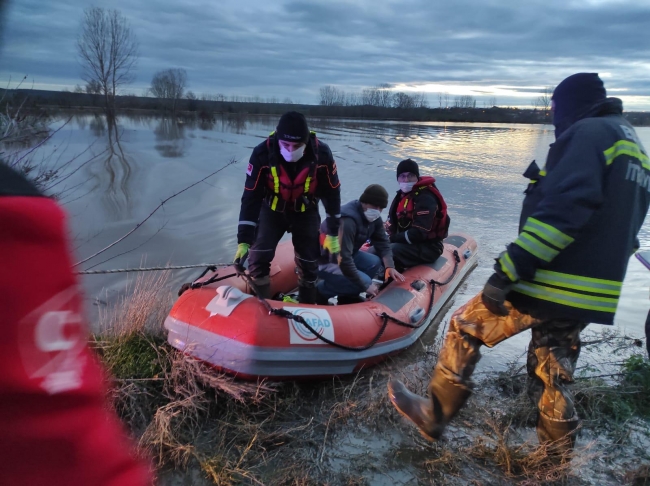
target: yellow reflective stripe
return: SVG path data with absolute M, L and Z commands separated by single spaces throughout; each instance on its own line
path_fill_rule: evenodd
M 519 280 L 518 273 L 517 275 L 516 269 L 507 251 L 499 260 L 502 270 L 508 277 L 512 282 Z
M 642 165 L 645 169 L 650 170 L 650 165 L 648 156 L 642 152 L 639 146 L 634 142 L 627 140 L 619 140 L 610 148 L 604 151 L 607 166 L 613 163 L 615 158 L 622 155 L 627 155 L 635 158 L 641 161 Z
M 513 285 L 512 289 L 517 292 L 534 298 L 572 307 L 597 311 L 615 313 L 618 301 L 618 299 L 585 295 L 563 290 L 555 289 L 527 282 L 520 282 Z
M 308 176 L 305 181 L 304 190 L 306 196 L 309 191 L 311 180 L 312 179 L 311 176 Z
M 544 283 L 560 287 L 568 288 L 590 292 L 618 296 L 620 296 L 622 286 L 622 282 L 568 274 L 546 270 L 538 269 L 534 277 L 535 282 Z
M 568 245 L 574 241 L 574 239 L 550 225 L 542 222 L 530 216 L 526 221 L 523 231 L 533 233 L 560 249 L 564 249 Z
M 271 167 L 271 172 L 273 177 L 274 183 L 274 192 L 275 194 L 279 194 L 279 189 L 280 181 L 277 173 L 277 169 L 275 166 Z
M 558 255 L 559 251 L 552 248 L 526 233 L 521 233 L 514 243 L 543 261 L 549 262 Z
M 280 199 L 276 196 L 274 196 L 273 199 L 271 206 L 272 211 L 273 210 L 276 210 L 278 201 Z
M 543 177 L 547 175 L 547 172 L 544 167 L 543 169 L 540 170 L 539 175 L 539 176 Z
M 306 209 L 306 208 L 304 204 L 304 202 L 301 206 L 300 212 L 304 212 Z

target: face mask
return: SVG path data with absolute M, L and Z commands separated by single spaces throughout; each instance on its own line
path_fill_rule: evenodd
M 399 184 L 400 188 L 403 193 L 410 193 L 413 188 L 415 184 L 415 182 L 400 182 Z
M 378 219 L 380 216 L 381 211 L 380 210 L 372 209 L 367 209 L 363 212 L 366 218 L 369 222 L 372 222 Z
M 290 162 L 296 162 L 301 159 L 304 153 L 306 146 L 304 145 L 299 148 L 293 151 L 286 150 L 284 147 L 280 147 L 281 154 L 285 161 Z

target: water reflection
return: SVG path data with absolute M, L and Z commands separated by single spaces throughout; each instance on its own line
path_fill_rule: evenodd
M 162 118 L 154 130 L 155 137 L 157 142 L 155 148 L 163 157 L 170 158 L 179 158 L 184 156 L 187 142 L 185 135 L 185 121 L 177 118 Z
M 131 190 L 130 185 L 132 173 L 132 164 L 121 141 L 123 130 L 118 124 L 118 120 L 100 115 L 95 115 L 90 121 L 88 126 L 96 137 L 106 137 L 106 145 L 105 156 L 101 158 L 101 163 L 95 164 L 91 169 L 92 174 L 101 189 L 101 196 L 103 204 L 110 218 L 114 221 L 129 217 L 132 208 L 131 203 Z

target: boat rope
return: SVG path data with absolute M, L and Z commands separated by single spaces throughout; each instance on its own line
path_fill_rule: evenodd
M 274 308 L 262 297 L 251 277 L 244 269 L 241 265 L 235 265 L 237 275 L 244 279 L 251 288 L 260 302 L 265 307 L 269 314 L 293 320 L 300 323 L 316 337 L 325 343 L 341 349 L 352 351 L 363 351 L 369 349 L 375 345 L 384 333 L 387 327 L 389 322 L 409 328 L 419 328 L 426 322 L 433 307 L 434 301 L 435 285 L 444 286 L 451 282 L 457 271 L 460 260 L 457 250 L 454 250 L 455 265 L 451 276 L 444 282 L 438 282 L 432 279 L 428 282 L 431 286 L 431 294 L 428 309 L 424 316 L 417 323 L 413 324 L 404 322 L 384 312 L 378 315 L 383 318 L 383 322 L 378 332 L 369 343 L 363 346 L 349 346 L 336 342 L 324 337 L 309 324 L 302 316 L 294 314 L 284 309 L 278 309 Z
M 422 326 L 426 321 L 434 305 L 434 300 L 435 286 L 437 285 L 441 287 L 451 282 L 455 276 L 460 262 L 460 257 L 456 249 L 453 253 L 455 261 L 454 269 L 450 277 L 445 282 L 439 282 L 433 279 L 429 281 L 431 288 L 431 294 L 428 309 L 424 316 L 418 322 L 413 324 L 402 321 L 384 312 L 377 314 L 386 321 L 389 321 L 402 326 L 416 329 Z
M 168 270 L 183 269 L 205 267 L 212 268 L 229 266 L 233 263 L 199 263 L 201 264 L 173 266 L 134 268 L 115 269 L 99 270 L 89 270 L 76 272 L 79 274 L 84 274 L 89 275 L 118 273 L 135 272 L 155 271 Z M 206 271 L 201 276 L 205 275 Z

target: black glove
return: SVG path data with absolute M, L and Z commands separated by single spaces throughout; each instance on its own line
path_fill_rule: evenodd
M 483 303 L 494 315 L 505 316 L 510 313 L 504 304 L 506 297 L 512 286 L 512 282 L 505 276 L 495 272 L 488 280 L 485 285 L 481 297 Z

